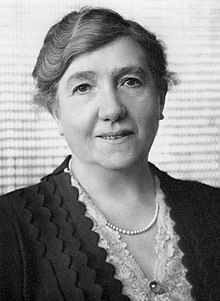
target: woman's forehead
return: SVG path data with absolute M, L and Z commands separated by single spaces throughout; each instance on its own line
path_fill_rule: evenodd
M 149 71 L 147 61 L 146 54 L 140 46 L 140 45 L 131 39 L 132 38 L 124 37 L 116 40 L 92 51 L 81 55 L 72 60 L 68 68 L 64 74 L 65 78 L 71 78 L 71 80 L 77 80 L 81 78 L 85 78 L 90 79 L 100 73 L 107 71 L 112 74 L 117 75 L 122 75 L 126 73 L 134 73 L 141 76 L 142 75 Z

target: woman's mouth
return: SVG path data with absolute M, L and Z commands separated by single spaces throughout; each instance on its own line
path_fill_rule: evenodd
M 129 136 L 135 134 L 131 131 L 128 130 L 124 130 L 119 132 L 113 133 L 108 133 L 100 135 L 98 137 L 103 139 L 110 140 L 114 140 L 121 139 L 121 138 Z

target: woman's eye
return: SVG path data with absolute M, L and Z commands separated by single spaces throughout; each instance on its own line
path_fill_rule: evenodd
M 84 94 L 88 92 L 91 88 L 91 85 L 86 83 L 85 84 L 81 84 L 75 87 L 73 90 L 72 94 L 78 93 L 80 94 Z
M 124 80 L 123 83 L 125 85 L 131 87 L 139 87 L 141 85 L 141 81 L 139 79 L 135 78 L 128 78 Z

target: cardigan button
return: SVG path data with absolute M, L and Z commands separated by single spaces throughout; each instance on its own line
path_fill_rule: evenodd
M 165 293 L 165 292 L 161 284 L 156 281 L 152 281 L 149 283 L 149 287 L 152 292 L 156 294 L 161 294 Z

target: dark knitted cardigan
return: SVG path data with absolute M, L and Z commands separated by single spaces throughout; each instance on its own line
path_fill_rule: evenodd
M 69 156 L 53 173 L 43 179 L 39 184 L 12 192 L 0 198 L 0 301 L 15 300 L 43 301 L 48 300 L 55 301 L 108 300 L 117 301 L 130 299 L 122 293 L 122 283 L 114 278 L 115 271 L 113 266 L 105 261 L 106 257 L 106 251 L 98 246 L 99 235 L 91 230 L 93 222 L 84 215 L 86 206 L 78 201 L 78 190 L 71 186 L 69 174 L 64 172 L 70 158 Z M 171 210 L 171 216 L 175 223 L 175 232 L 181 237 L 178 244 L 184 255 L 182 261 L 184 266 L 188 269 L 186 278 L 192 285 L 192 296 L 196 301 L 220 300 L 220 240 L 219 236 L 220 220 L 220 189 L 212 187 L 196 182 L 177 180 L 151 165 L 160 180 L 162 189 L 166 196 L 166 201 Z

